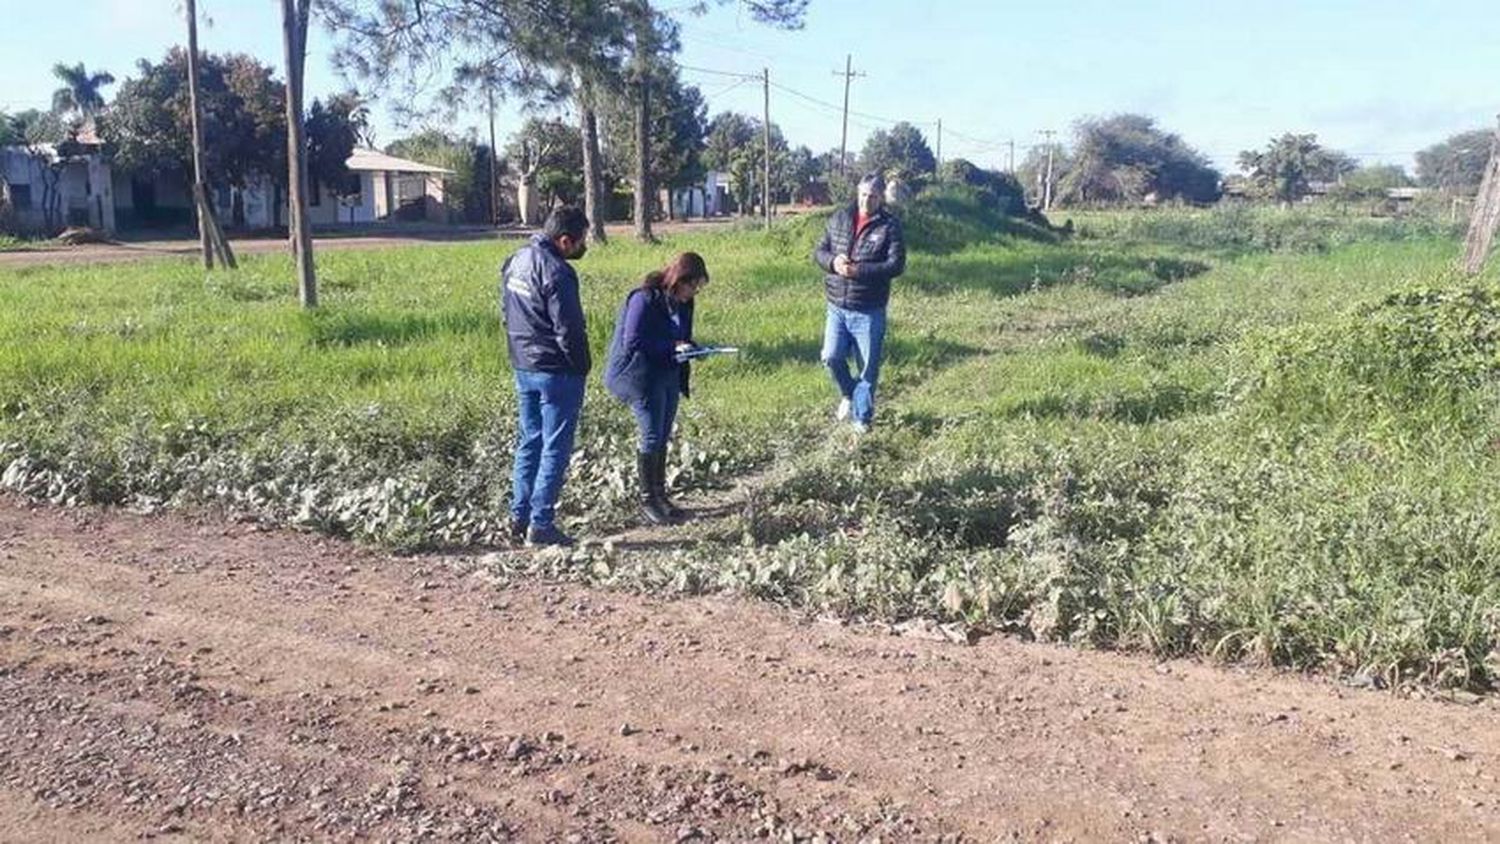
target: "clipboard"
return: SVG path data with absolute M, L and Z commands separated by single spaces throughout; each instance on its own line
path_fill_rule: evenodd
M 691 349 L 675 353 L 674 357 L 676 361 L 680 363 L 713 356 L 728 354 L 738 354 L 740 350 L 736 347 L 728 346 L 697 346 Z

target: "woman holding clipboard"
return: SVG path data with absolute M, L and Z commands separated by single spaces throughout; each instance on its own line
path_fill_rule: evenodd
M 681 396 L 689 396 L 690 360 L 700 349 L 693 342 L 694 297 L 710 280 L 703 257 L 693 252 L 682 252 L 662 269 L 647 274 L 639 287 L 628 294 L 618 316 L 604 375 L 606 389 L 634 412 L 639 430 L 637 461 L 640 506 L 645 519 L 652 524 L 667 524 L 681 519 L 684 513 L 667 498 L 665 475 L 666 451 Z

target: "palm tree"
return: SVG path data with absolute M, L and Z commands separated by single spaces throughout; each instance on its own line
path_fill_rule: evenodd
M 101 92 L 104 87 L 115 82 L 115 78 L 108 72 L 89 73 L 81 62 L 71 67 L 59 63 L 54 66 L 53 73 L 64 85 L 53 94 L 53 109 L 61 115 L 71 115 L 84 120 L 90 120 L 103 109 L 105 102 Z

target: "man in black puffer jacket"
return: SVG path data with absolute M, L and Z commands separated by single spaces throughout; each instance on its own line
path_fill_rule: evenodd
M 824 271 L 827 312 L 821 357 L 842 396 L 835 417 L 850 421 L 856 431 L 864 434 L 873 423 L 875 390 L 881 364 L 891 281 L 905 272 L 906 252 L 900 220 L 884 209 L 884 180 L 877 172 L 864 176 L 859 183 L 857 202 L 838 210 L 829 218 L 823 238 L 814 251 L 813 259 Z M 846 361 L 852 352 L 859 370 L 857 377 L 851 374 Z
M 568 469 L 591 360 L 578 277 L 568 262 L 583 257 L 588 220 L 580 209 L 565 207 L 554 210 L 539 233 L 504 262 L 500 272 L 501 311 L 507 334 L 507 348 L 518 394 L 519 428 L 514 463 L 511 514 L 511 534 L 531 545 L 571 545 L 573 540 L 554 525 L 555 508 Z

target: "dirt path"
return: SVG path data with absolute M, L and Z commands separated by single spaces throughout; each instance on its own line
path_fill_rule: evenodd
M 1500 836 L 1497 706 L 1411 701 L 1311 681 L 987 639 L 970 648 L 801 621 L 766 606 L 726 598 L 668 601 L 541 584 L 504 588 L 439 561 L 388 557 L 325 539 L 181 517 L 35 508 L 0 497 L 0 837 L 6 840 L 326 838 L 528 840 L 856 839 L 1077 840 L 1478 840 Z

